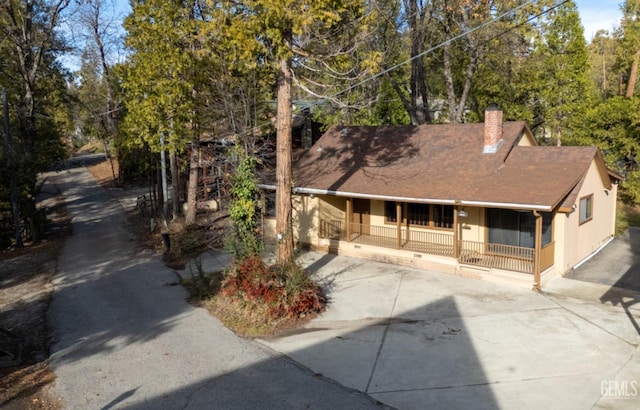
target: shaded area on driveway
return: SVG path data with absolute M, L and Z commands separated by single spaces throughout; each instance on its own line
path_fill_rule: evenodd
M 569 279 L 608 286 L 608 288 L 598 299 L 604 304 L 609 303 L 623 308 L 630 322 L 634 327 L 636 331 L 640 336 L 640 324 L 631 309 L 640 303 L 640 227 L 630 227 L 621 235 L 615 238 L 606 246 L 584 263 L 571 271 L 565 276 Z
M 186 291 L 175 284 L 176 275 L 164 266 L 159 256 L 136 250 L 123 227 L 122 209 L 110 194 L 97 186 L 81 167 L 58 175 L 73 217 L 74 234 L 64 247 L 52 308 L 54 335 L 51 363 L 57 376 L 55 391 L 63 398 L 66 408 L 128 408 L 132 409 L 217 408 L 367 409 L 384 407 L 375 400 L 403 409 L 426 408 L 485 408 L 490 409 L 589 408 L 609 405 L 601 390 L 602 380 L 640 380 L 640 356 L 635 355 L 640 337 L 619 306 L 515 288 L 434 272 L 312 252 L 302 254 L 301 261 L 329 293 L 329 309 L 294 334 L 259 342 L 238 338 L 204 310 L 186 304 Z M 615 399 L 616 408 L 638 408 L 637 398 Z M 626 309 L 632 317 L 638 317 L 638 305 Z
M 387 404 L 402 409 L 437 408 L 466 409 L 470 408 L 513 409 L 565 408 L 576 409 L 607 406 L 613 401 L 617 408 L 636 409 L 640 404 L 639 397 L 604 397 L 601 388 L 603 381 L 640 381 L 639 356 L 635 355 L 640 338 L 621 307 L 598 301 L 597 297 L 587 301 L 574 299 L 560 294 L 546 294 L 453 275 L 338 256 L 308 252 L 301 259 L 329 294 L 329 309 L 302 328 L 285 336 L 261 340 L 267 345 L 310 368 L 347 386 L 362 391 Z M 638 318 L 638 307 L 627 312 Z M 558 278 L 567 286 L 576 281 Z
M 176 286 L 177 276 L 163 265 L 160 255 L 137 249 L 126 229 L 122 209 L 112 192 L 99 188 L 87 170 L 81 167 L 52 175 L 50 181 L 61 187 L 72 219 L 73 235 L 66 242 L 61 256 L 50 313 L 53 331 L 50 363 L 57 378 L 51 394 L 62 399 L 64 408 L 73 409 L 127 408 L 142 409 L 258 408 L 371 409 L 383 407 L 365 394 L 349 389 L 296 364 L 291 360 L 255 342 L 237 337 L 206 311 L 186 303 L 187 293 L 181 286 Z
M 566 277 L 571 279 L 606 285 L 631 290 L 640 291 L 640 227 L 630 227 L 625 233 L 615 238 L 606 246 L 584 263 L 577 268 L 571 270 Z

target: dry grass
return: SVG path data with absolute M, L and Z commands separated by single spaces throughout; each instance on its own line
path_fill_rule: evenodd
M 207 300 L 201 301 L 200 305 L 206 308 L 211 314 L 215 316 L 228 328 L 241 337 L 250 338 L 267 338 L 281 336 L 293 331 L 301 327 L 312 319 L 318 316 L 316 313 L 308 314 L 303 317 L 295 318 L 279 318 L 275 320 L 266 319 L 269 317 L 267 307 L 257 308 L 253 304 L 252 306 L 244 305 L 239 299 L 232 299 L 221 294 L 217 294 Z
M 116 181 L 114 179 L 114 173 L 117 177 L 119 173 L 119 165 L 117 160 L 110 161 L 104 160 L 96 164 L 89 166 L 88 169 L 94 177 L 98 183 L 104 187 L 112 187 L 116 185 Z
M 78 149 L 77 152 L 80 153 L 104 153 L 105 149 L 104 142 L 97 140 L 92 140 Z
M 640 204 L 626 204 L 620 201 L 618 203 L 616 223 L 616 235 L 619 235 L 625 232 L 627 228 L 631 226 L 638 227 L 640 226 Z

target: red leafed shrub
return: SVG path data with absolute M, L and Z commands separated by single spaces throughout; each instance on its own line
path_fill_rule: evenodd
M 230 298 L 242 300 L 250 304 L 255 303 L 260 303 L 264 304 L 271 319 L 284 317 L 293 318 L 324 310 L 326 299 L 321 289 L 307 274 L 303 269 L 296 264 L 266 266 L 259 255 L 252 255 L 240 261 L 236 261 L 228 272 L 222 286 L 222 293 Z

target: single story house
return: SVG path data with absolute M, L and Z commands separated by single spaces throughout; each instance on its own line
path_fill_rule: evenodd
M 538 146 L 525 121 L 503 122 L 502 111 L 492 106 L 485 113 L 485 123 L 449 124 L 410 126 L 333 126 L 293 165 L 294 185 L 294 230 L 298 243 L 319 250 L 388 262 L 432 269 L 489 280 L 510 281 L 539 289 L 548 277 L 563 274 L 603 246 L 613 237 L 615 228 L 617 188 L 621 176 L 607 169 L 600 151 L 597 147 L 565 146 Z M 266 216 L 263 230 L 268 238 L 276 237 L 274 220 Z M 262 184 L 267 191 L 275 187 L 270 184 Z

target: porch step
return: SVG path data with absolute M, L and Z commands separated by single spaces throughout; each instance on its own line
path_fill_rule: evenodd
M 490 274 L 491 269 L 479 266 L 473 265 L 463 264 L 459 264 L 455 271 L 455 274 L 460 276 L 467 277 L 475 279 L 483 280 L 485 276 Z
M 456 270 L 456 274 L 463 276 L 491 282 L 509 286 L 513 286 L 527 289 L 531 289 L 533 286 L 533 275 L 508 272 L 474 265 L 460 264 Z

